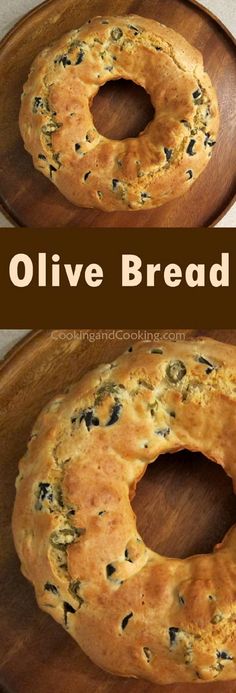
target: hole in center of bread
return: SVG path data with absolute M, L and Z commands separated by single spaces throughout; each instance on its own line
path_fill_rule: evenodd
M 153 119 L 155 111 L 150 98 L 145 89 L 131 81 L 122 79 L 107 82 L 99 91 L 95 97 L 91 106 L 91 110 L 96 129 L 103 135 L 110 139 L 120 140 L 128 138 L 135 138 L 142 132 Z
M 161 455 L 156 462 L 148 466 L 144 476 L 138 485 L 135 497 L 132 502 L 132 506 L 137 516 L 137 527 L 144 541 L 150 548 L 167 557 L 184 558 L 194 554 L 211 552 L 216 543 L 221 541 L 228 530 L 236 521 L 236 497 L 233 492 L 232 481 L 220 466 L 209 460 L 199 453 L 193 453 L 186 450 L 177 453 Z

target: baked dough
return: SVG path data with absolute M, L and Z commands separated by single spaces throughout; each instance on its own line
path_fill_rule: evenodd
M 115 674 L 145 678 L 155 683 L 165 683 L 236 679 L 236 527 L 232 528 L 211 554 L 194 556 L 182 560 L 163 557 L 146 547 L 137 531 L 134 513 L 130 504 L 137 483 L 150 463 L 162 453 L 184 449 L 198 451 L 224 467 L 226 473 L 236 481 L 236 382 L 235 347 L 205 339 L 199 341 L 143 343 L 131 348 L 113 363 L 100 366 L 83 377 L 81 381 L 64 394 L 54 399 L 43 411 L 36 422 L 25 457 L 21 460 L 13 519 L 13 530 L 16 548 L 21 560 L 23 573 L 34 585 L 39 606 L 53 616 L 75 639 L 91 659 L 101 667 Z
M 112 17 L 96 17 L 80 28 L 64 35 L 55 43 L 41 52 L 34 62 L 24 89 L 20 114 L 20 129 L 27 151 L 31 153 L 34 165 L 55 184 L 67 199 L 78 206 L 97 207 L 106 211 L 119 210 L 140 210 L 159 206 L 187 192 L 210 160 L 219 127 L 219 114 L 216 94 L 209 77 L 204 70 L 202 55 L 176 32 L 151 19 L 132 15 Z M 90 107 L 100 87 L 110 80 L 120 79 L 133 80 L 150 94 L 155 111 L 155 118 L 138 137 L 117 141 L 102 136 L 95 128 Z

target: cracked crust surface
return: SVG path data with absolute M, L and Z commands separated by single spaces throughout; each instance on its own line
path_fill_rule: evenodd
M 208 163 L 214 148 L 219 127 L 219 113 L 216 94 L 209 77 L 204 70 L 202 55 L 179 34 L 151 19 L 131 15 L 119 17 L 96 17 L 80 28 L 64 35 L 55 43 L 41 52 L 35 60 L 24 88 L 19 120 L 21 133 L 27 150 L 32 155 L 34 166 L 50 179 L 73 204 L 85 207 L 97 207 L 106 211 L 119 210 L 136 210 L 157 207 L 187 192 Z M 150 95 L 155 111 L 154 119 L 138 137 L 117 141 L 102 136 L 95 128 L 90 107 L 100 87 L 108 81 L 122 78 L 133 81 L 142 86 Z
M 157 554 L 146 546 L 137 530 L 135 517 L 130 503 L 137 483 L 147 468 L 161 453 L 187 449 L 200 452 L 224 467 L 236 487 L 236 382 L 235 347 L 205 339 L 182 343 L 164 342 L 140 344 L 126 352 L 113 363 L 100 366 L 83 377 L 81 381 L 49 403 L 36 421 L 25 455 L 20 463 L 12 531 L 24 574 L 33 584 L 39 606 L 57 620 L 75 639 L 91 659 L 101 667 L 115 674 L 145 678 L 155 683 L 166 683 L 232 679 L 236 677 L 236 528 L 232 528 L 211 554 L 194 556 L 184 559 L 170 559 Z

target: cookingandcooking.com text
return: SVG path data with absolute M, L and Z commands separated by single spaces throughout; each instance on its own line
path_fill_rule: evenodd
M 119 330 L 94 331 L 90 330 L 65 330 L 67 331 L 59 330 L 53 330 L 51 333 L 51 338 L 55 341 L 66 341 L 70 342 L 74 340 L 81 342 L 82 341 L 96 342 L 99 341 L 142 341 L 146 342 L 153 341 L 184 341 L 186 338 L 186 332 L 168 331 L 161 332 L 161 331 L 135 330 L 130 330 L 132 331 L 117 329 Z

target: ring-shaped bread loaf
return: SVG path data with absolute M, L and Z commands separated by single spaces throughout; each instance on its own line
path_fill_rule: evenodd
M 43 50 L 35 60 L 24 88 L 20 113 L 20 129 L 27 151 L 31 153 L 34 165 L 58 187 L 65 197 L 78 206 L 97 207 L 106 211 L 117 210 L 138 210 L 159 206 L 187 192 L 208 163 L 215 144 L 219 126 L 219 113 L 216 94 L 209 77 L 204 70 L 202 55 L 176 32 L 151 19 L 134 15 L 119 17 L 96 17 L 80 28 L 64 35 L 50 47 Z M 100 87 L 110 80 L 132 80 L 149 92 L 155 111 L 155 117 L 138 137 L 119 141 L 109 139 L 99 133 L 95 127 L 90 107 Z
M 211 554 L 194 556 L 184 559 L 172 559 L 159 555 L 145 546 L 138 531 L 130 501 L 134 495 L 136 485 L 150 463 L 163 453 L 184 449 L 199 451 L 222 466 L 236 485 L 236 382 L 235 347 L 203 338 L 199 341 L 143 343 L 131 348 L 113 363 L 100 366 L 86 375 L 64 394 L 54 399 L 43 411 L 36 422 L 26 453 L 20 465 L 13 519 L 13 532 L 24 575 L 34 584 L 38 605 L 64 626 L 93 661 L 103 668 L 120 675 L 139 677 L 162 683 L 233 679 L 236 675 L 236 528 L 232 528 Z

